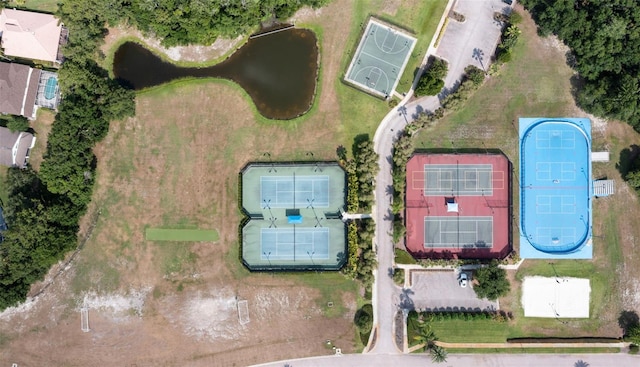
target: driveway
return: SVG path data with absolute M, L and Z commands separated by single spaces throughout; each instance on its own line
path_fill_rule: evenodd
M 449 62 L 449 72 L 445 80 L 445 88 L 450 89 L 456 85 L 465 67 L 469 65 L 474 65 L 486 71 L 498 42 L 501 31 L 502 24 L 492 19 L 495 12 L 500 12 L 504 14 L 510 12 L 510 7 L 500 0 L 486 0 L 466 1 L 457 1 L 453 9 L 465 17 L 465 22 L 459 22 L 450 17 L 447 27 L 436 52 L 437 56 Z
M 477 298 L 470 281 L 466 288 L 462 288 L 458 283 L 458 272 L 450 271 L 412 271 L 412 286 L 407 295 L 411 300 L 415 309 L 440 310 L 444 311 L 467 310 L 472 310 L 476 311 L 485 310 L 497 310 L 499 303 Z

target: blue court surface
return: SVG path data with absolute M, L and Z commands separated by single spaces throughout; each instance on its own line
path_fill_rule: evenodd
M 577 118 L 521 118 L 519 122 L 520 148 L 520 257 L 536 259 L 592 259 L 592 205 L 591 201 L 592 187 L 590 154 L 591 150 L 591 128 L 589 119 Z
M 295 226 L 287 228 L 261 228 L 261 256 L 262 260 L 267 260 L 267 253 L 272 260 L 294 260 L 298 259 L 309 260 L 308 256 L 312 256 L 316 260 L 324 260 L 329 259 L 329 228 L 296 228 Z

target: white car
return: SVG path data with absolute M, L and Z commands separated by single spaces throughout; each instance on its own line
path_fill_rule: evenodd
M 459 283 L 460 287 L 465 288 L 467 287 L 468 281 L 468 276 L 466 273 L 462 272 L 461 274 L 460 272 Z

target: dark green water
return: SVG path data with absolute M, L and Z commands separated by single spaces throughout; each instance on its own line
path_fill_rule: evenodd
M 125 84 L 136 90 L 157 86 L 176 79 L 191 77 L 200 78 L 207 78 L 211 77 L 229 79 L 239 84 L 249 95 L 262 115 L 271 119 L 291 119 L 306 113 L 312 105 L 316 87 L 318 68 L 318 49 L 315 34 L 309 30 L 293 28 L 251 39 L 223 62 L 214 66 L 199 68 L 184 68 L 164 61 L 142 46 L 132 42 L 124 43 L 115 53 L 113 69 L 115 76 Z M 242 114 L 250 111 L 237 111 Z

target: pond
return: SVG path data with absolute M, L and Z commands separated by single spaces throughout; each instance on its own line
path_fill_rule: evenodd
M 318 70 L 318 49 L 315 34 L 310 30 L 290 28 L 271 33 L 255 36 L 223 62 L 212 67 L 179 67 L 163 60 L 141 45 L 131 42 L 127 42 L 120 46 L 114 56 L 113 72 L 117 79 L 136 90 L 157 86 L 176 79 L 192 77 L 199 78 L 222 78 L 231 80 L 239 84 L 250 96 L 261 114 L 267 118 L 285 120 L 297 117 L 307 112 L 311 107 L 315 93 Z

